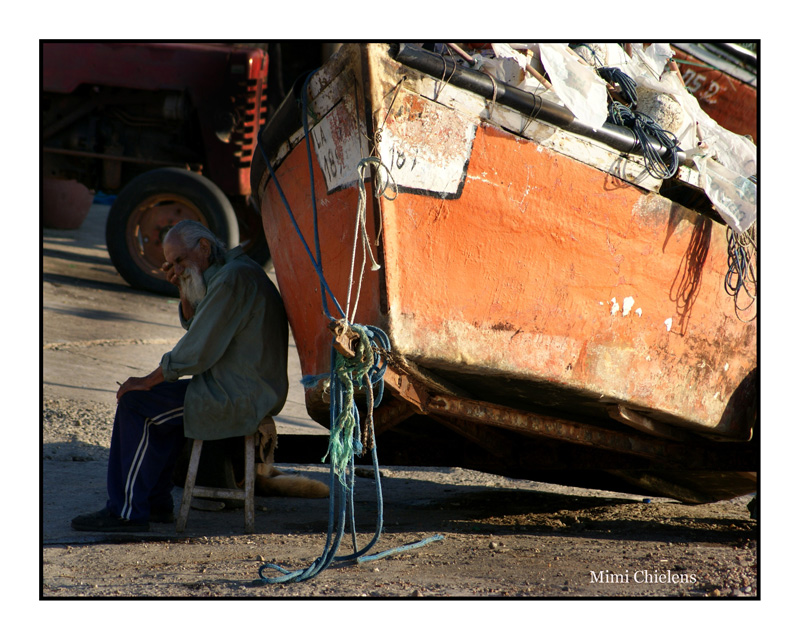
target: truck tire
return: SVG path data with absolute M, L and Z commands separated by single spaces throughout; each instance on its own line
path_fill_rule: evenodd
M 160 168 L 137 176 L 122 189 L 111 208 L 106 225 L 106 243 L 112 262 L 120 274 L 132 287 L 175 297 L 179 294 L 177 288 L 167 281 L 161 267 L 164 261 L 162 244 L 165 234 L 179 221 L 187 219 L 196 220 L 208 228 L 230 248 L 239 244 L 238 226 L 234 210 L 224 193 L 212 182 L 199 174 L 176 168 Z

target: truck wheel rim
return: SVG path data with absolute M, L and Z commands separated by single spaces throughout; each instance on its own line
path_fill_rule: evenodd
M 166 233 L 181 220 L 194 220 L 208 227 L 208 221 L 195 204 L 187 199 L 175 194 L 157 194 L 142 201 L 130 215 L 126 227 L 126 241 L 129 254 L 139 269 L 152 276 L 165 280 L 165 274 L 160 270 L 164 262 L 163 241 Z

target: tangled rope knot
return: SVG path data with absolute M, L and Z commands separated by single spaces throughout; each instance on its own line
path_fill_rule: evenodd
M 346 467 L 353 455 L 362 455 L 365 450 L 371 450 L 374 445 L 374 425 L 372 419 L 374 407 L 380 404 L 383 392 L 383 375 L 387 365 L 380 357 L 374 339 L 380 341 L 383 348 L 388 348 L 388 339 L 380 329 L 337 321 L 330 325 L 334 330 L 333 355 L 331 385 L 331 410 L 332 424 L 328 450 L 323 461 L 329 456 L 336 476 L 344 484 Z M 368 405 L 366 410 L 367 424 L 363 433 L 359 433 L 359 414 L 355 401 L 355 389 L 366 389 Z M 373 388 L 378 385 L 378 396 L 376 400 Z
M 335 561 L 355 561 L 362 563 L 420 547 L 444 537 L 438 534 L 417 542 L 387 550 L 369 557 L 365 554 L 379 541 L 383 526 L 383 498 L 374 436 L 373 409 L 380 404 L 383 393 L 383 376 L 388 365 L 381 353 L 389 352 L 390 344 L 385 333 L 377 327 L 348 324 L 342 319 L 329 324 L 334 334 L 331 352 L 330 400 L 331 432 L 326 457 L 330 456 L 330 475 L 329 523 L 324 552 L 305 570 L 290 571 L 278 565 L 268 563 L 259 567 L 259 576 L 262 583 L 270 584 L 305 581 L 315 576 Z M 378 507 L 376 527 L 372 540 L 359 551 L 356 538 L 354 507 L 355 456 L 369 451 L 372 455 Z M 359 411 L 355 399 L 355 389 L 364 389 L 367 395 L 366 424 L 362 434 Z M 343 556 L 337 556 L 347 520 L 349 521 L 354 553 Z M 269 577 L 263 573 L 271 568 L 282 575 Z

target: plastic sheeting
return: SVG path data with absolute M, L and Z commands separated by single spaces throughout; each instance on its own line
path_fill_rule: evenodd
M 552 89 L 548 89 L 535 78 L 527 73 L 526 67 L 529 62 L 527 57 L 513 48 L 508 43 L 490 43 L 494 57 L 478 54 L 473 55 L 475 68 L 484 71 L 500 81 L 520 89 L 542 97 L 546 100 L 564 106 L 563 101 Z M 538 45 L 532 43 L 528 46 L 536 47 L 538 56 Z
M 695 157 L 694 162 L 701 176 L 701 183 L 705 192 L 727 224 L 735 231 L 741 234 L 748 230 L 757 218 L 757 189 L 755 184 L 748 179 L 734 172 L 710 158 L 704 157 Z
M 595 128 L 601 128 L 608 117 L 606 84 L 593 69 L 583 63 L 563 44 L 549 43 L 539 43 L 539 50 L 542 63 L 547 72 L 554 90 L 561 98 L 566 106 L 578 119 Z

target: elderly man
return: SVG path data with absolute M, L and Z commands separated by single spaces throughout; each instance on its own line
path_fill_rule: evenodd
M 108 501 L 104 510 L 74 518 L 72 528 L 83 531 L 134 532 L 149 530 L 149 522 L 170 522 L 174 520 L 171 473 L 185 438 L 212 440 L 252 434 L 262 417 L 279 413 L 288 394 L 287 362 L 288 324 L 280 295 L 261 267 L 244 254 L 240 246 L 228 252 L 208 229 L 194 221 L 182 221 L 170 230 L 164 239 L 165 271 L 180 292 L 179 318 L 187 332 L 171 351 L 163 356 L 159 366 L 147 376 L 128 378 L 118 390 L 107 477 Z

